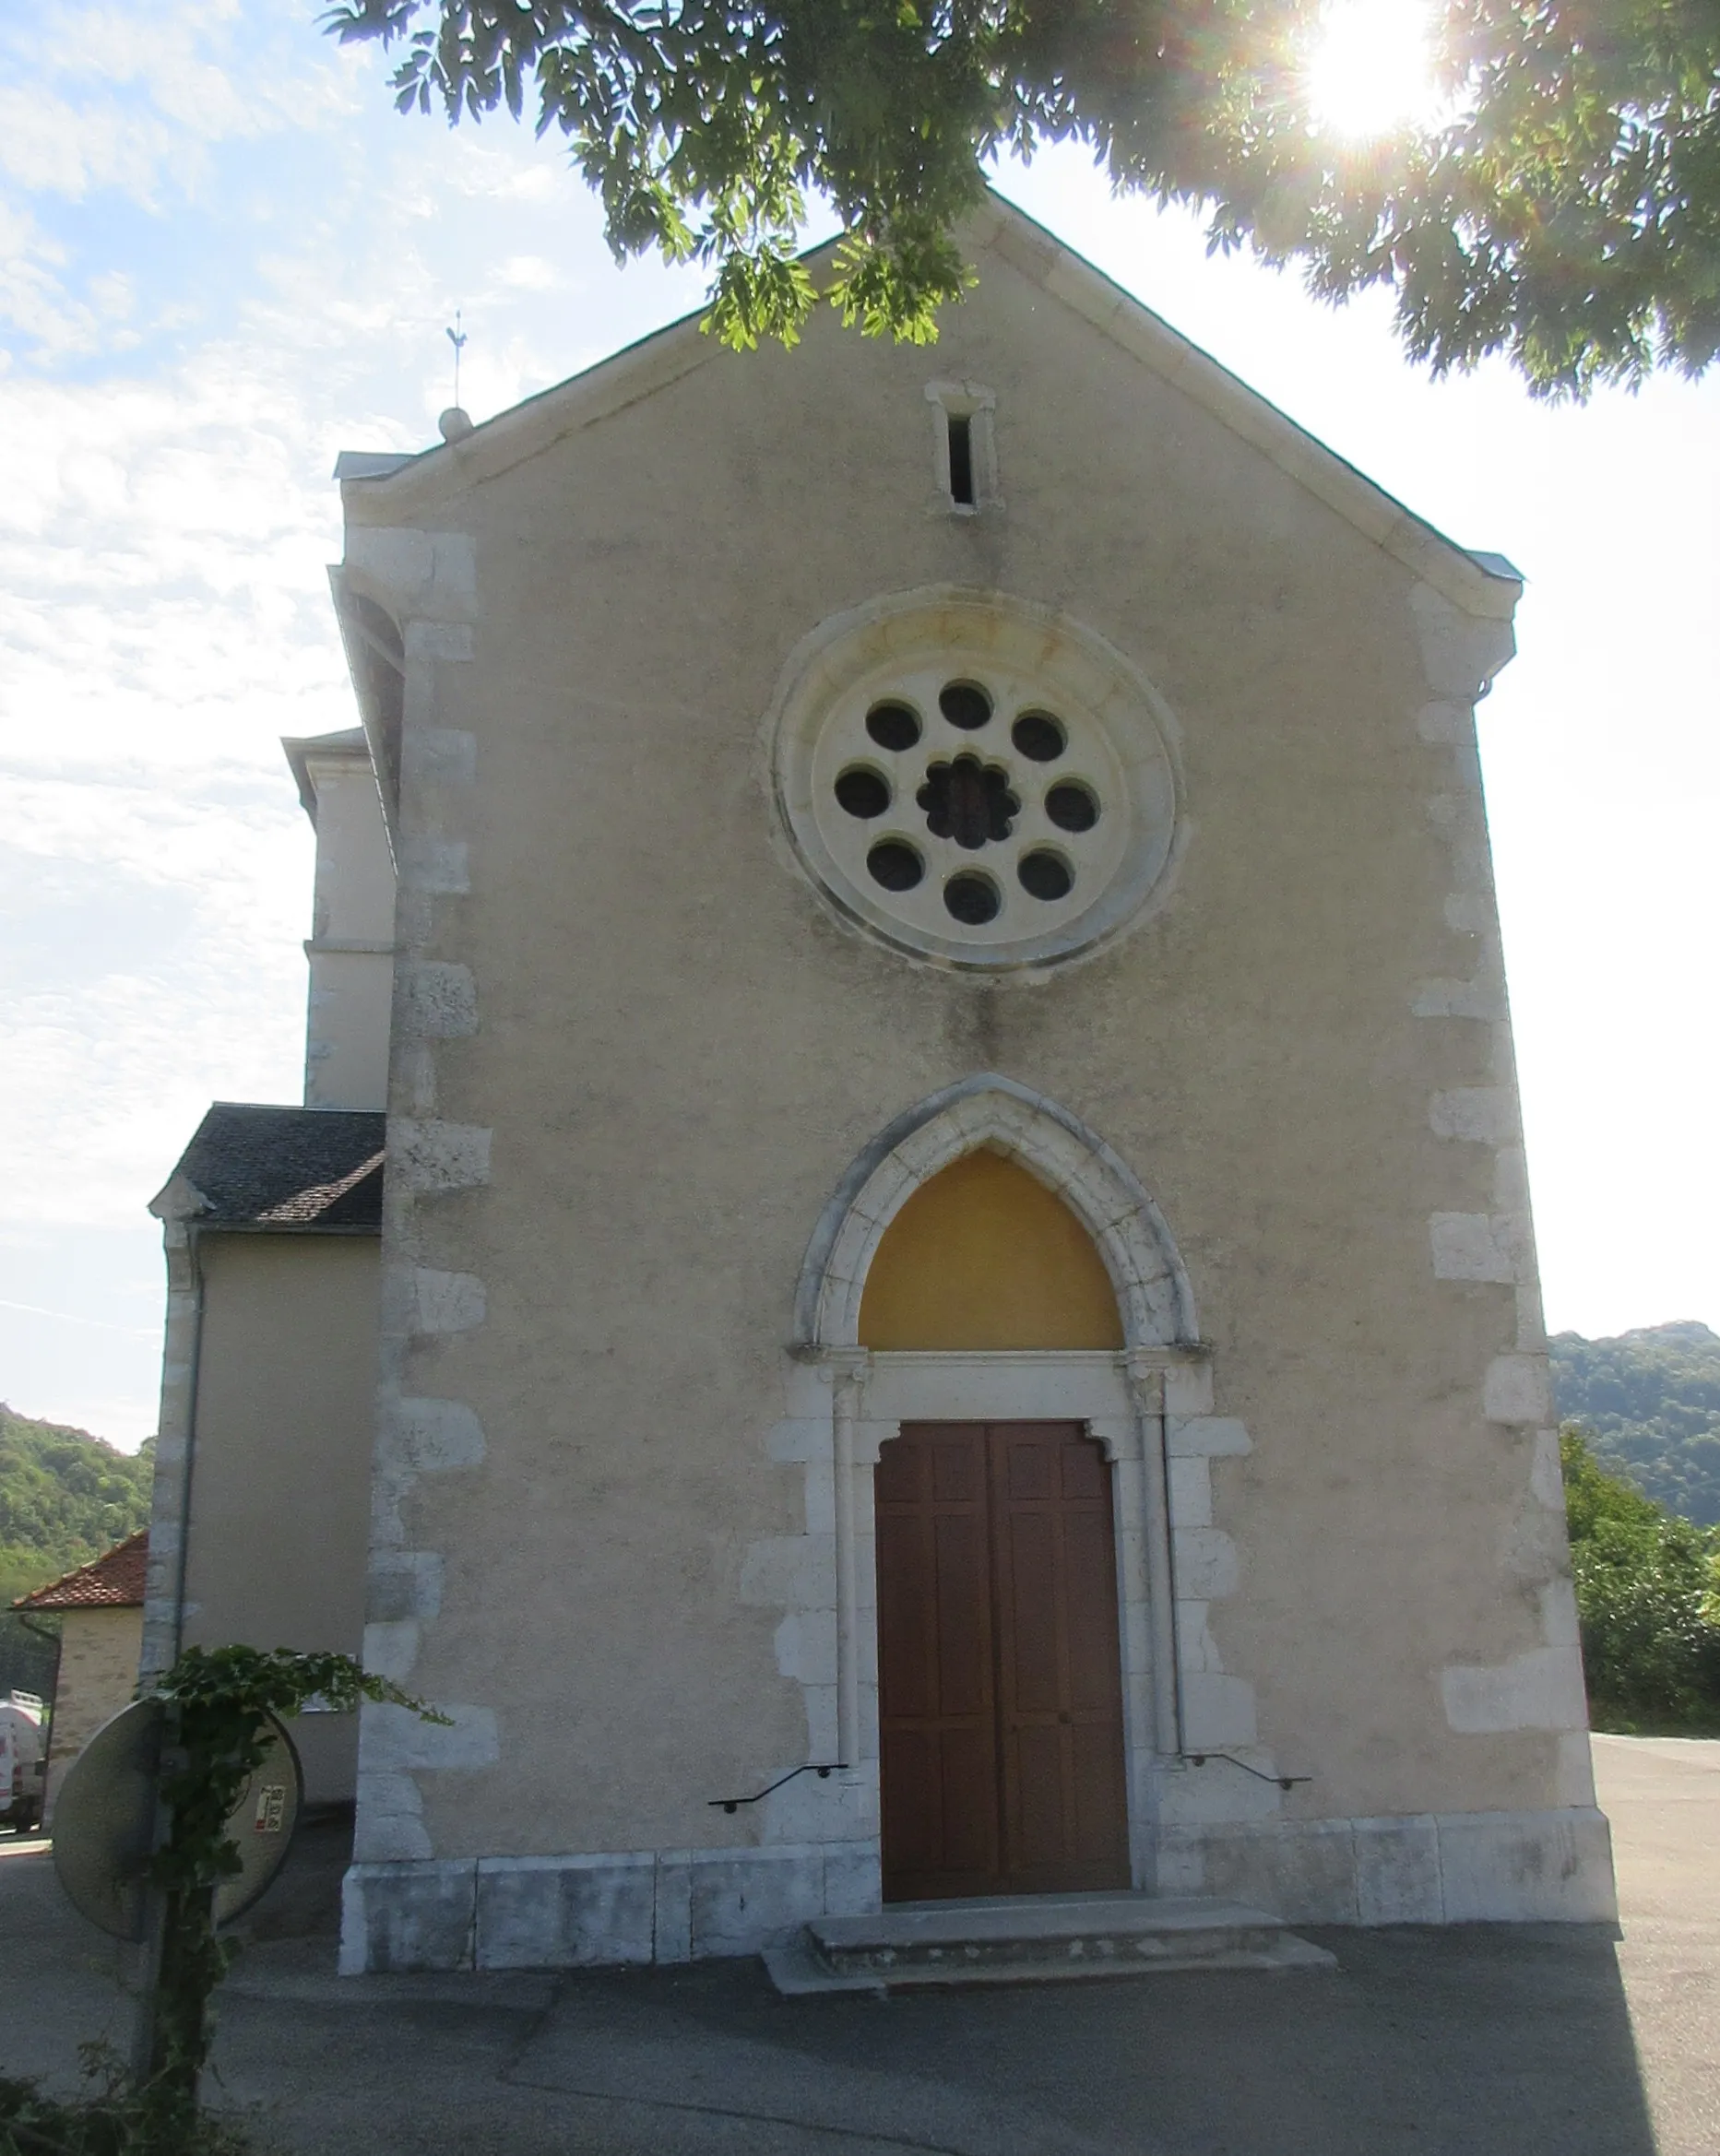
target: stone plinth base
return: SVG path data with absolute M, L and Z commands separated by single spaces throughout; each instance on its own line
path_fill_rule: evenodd
M 861 1913 L 880 1906 L 880 1854 L 877 1842 L 733 1849 L 428 1860 L 353 1865 L 345 1880 L 340 1966 L 344 1973 L 381 1971 L 571 1967 L 665 1962 L 751 1954 L 792 1937 L 813 1917 Z
M 1617 1908 L 1609 1830 L 1604 1815 L 1592 1807 L 1547 1810 L 1410 1815 L 1317 1821 L 1167 1829 L 1159 1835 L 1157 1889 L 1163 1894 L 1213 1894 L 1258 1906 L 1292 1923 L 1356 1925 L 1477 1922 L 1615 1922 Z
M 449 1859 L 353 1865 L 344 1881 L 342 1972 L 571 1967 L 665 1962 L 750 1954 L 789 1942 L 815 1919 L 867 1915 L 882 1907 L 880 1852 L 875 1841 L 740 1849 Z M 1589 1807 L 1163 1829 L 1157 1843 L 1157 1894 L 1221 1897 L 1292 1924 L 1361 1925 L 1477 1922 L 1614 1922 L 1617 1914 L 1608 1825 L 1599 1810 Z

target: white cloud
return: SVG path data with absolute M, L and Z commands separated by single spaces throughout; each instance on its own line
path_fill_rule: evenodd
M 33 217 L 19 204 L 0 198 L 0 326 L 9 326 L 51 363 L 97 349 L 102 326 L 101 309 L 89 301 L 75 299 L 63 283 L 66 252 L 42 231 Z M 11 370 L 12 353 L 0 348 L 0 376 Z
M 318 36 L 297 6 L 239 5 L 239 0 L 151 0 L 147 9 L 58 5 L 50 0 L 0 40 L 22 77 L 0 89 L 0 171 L 27 190 L 77 200 L 108 187 L 148 207 L 195 191 L 209 178 L 208 148 L 289 129 L 309 129 L 352 107 L 374 64 Z
M 564 282 L 563 274 L 556 265 L 542 256 L 529 255 L 515 255 L 499 264 L 496 274 L 498 281 L 505 288 L 518 291 L 540 292 L 556 290 Z

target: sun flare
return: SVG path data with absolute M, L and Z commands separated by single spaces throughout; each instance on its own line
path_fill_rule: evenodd
M 1305 76 L 1311 112 L 1323 129 L 1357 137 L 1382 134 L 1398 125 L 1431 120 L 1437 108 L 1438 91 L 1430 65 L 1429 10 L 1424 0 L 1330 0 Z

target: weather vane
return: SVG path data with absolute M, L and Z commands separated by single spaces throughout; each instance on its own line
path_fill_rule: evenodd
M 460 405 L 460 372 L 462 349 L 468 339 L 462 326 L 462 309 L 457 308 L 455 326 L 446 329 L 445 334 L 454 349 L 454 407 L 458 409 Z

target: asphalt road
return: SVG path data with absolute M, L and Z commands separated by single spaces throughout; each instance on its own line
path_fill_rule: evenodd
M 632 1973 L 336 1979 L 326 1937 L 256 1938 L 222 1992 L 218 2095 L 251 2110 L 260 2144 L 293 2156 L 845 2156 L 921 2150 L 962 2156 L 1716 2156 L 1720 2150 L 1720 1743 L 1602 1738 L 1595 1745 L 1603 1803 L 1613 1819 L 1624 1915 L 1622 1935 L 1562 1925 L 1310 1933 L 1340 1957 L 1334 1973 L 1170 1973 L 1110 1984 L 895 1998 L 779 2000 L 751 1961 Z M 65 1908 L 41 1847 L 0 1842 L 0 2064 L 70 2085 L 83 2037 L 125 2040 L 128 2008 L 116 1982 L 117 1952 Z M 259 1930 L 302 1929 L 319 1921 L 321 1888 L 313 1866 Z

